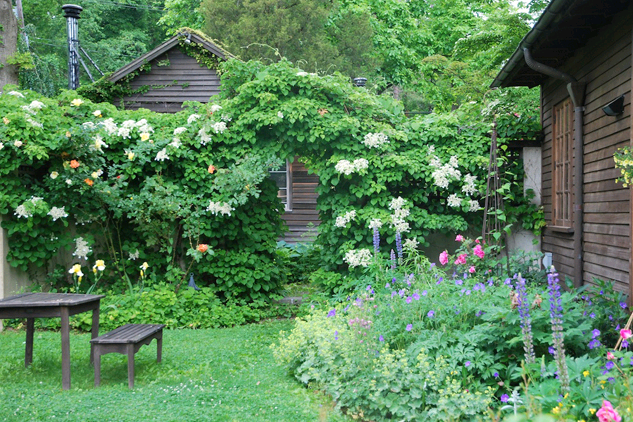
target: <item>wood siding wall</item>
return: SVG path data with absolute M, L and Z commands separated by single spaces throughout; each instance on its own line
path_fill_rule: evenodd
M 320 222 L 318 212 L 316 208 L 318 194 L 315 191 L 319 181 L 318 175 L 313 174 L 309 174 L 303 163 L 300 163 L 295 156 L 294 162 L 290 166 L 292 174 L 292 207 L 291 211 L 286 211 L 282 216 L 288 226 L 288 231 L 281 240 L 292 243 L 313 241 L 317 234 L 316 229 Z
M 131 81 L 130 85 L 134 90 L 144 86 L 151 86 L 148 92 L 125 97 L 123 99 L 123 108 L 135 110 L 139 108 L 144 108 L 158 112 L 174 113 L 180 111 L 184 101 L 195 101 L 207 103 L 210 97 L 220 93 L 220 79 L 215 70 L 209 69 L 197 63 L 195 59 L 183 53 L 178 47 L 174 47 L 150 62 L 151 68 L 150 72 L 143 72 Z M 114 101 L 115 105 L 121 105 L 121 98 Z
M 615 181 L 619 174 L 614 165 L 613 156 L 616 149 L 631 144 L 631 77 L 633 8 L 629 7 L 627 11 L 619 16 L 585 45 L 560 69 L 572 75 L 579 81 L 587 83 L 586 90 L 584 120 L 584 162 L 583 281 L 590 284 L 594 278 L 616 281 L 616 289 L 628 293 L 631 250 L 631 191 Z M 546 220 L 552 224 L 552 108 L 569 96 L 565 86 L 561 81 L 549 79 L 542 87 L 542 119 L 545 136 L 543 148 L 543 202 Z M 573 276 L 573 234 L 560 232 L 547 228 L 543 235 L 543 252 L 552 252 L 555 266 L 562 276 Z M 603 106 L 624 93 L 625 97 L 625 114 L 615 117 L 606 116 L 602 110 Z

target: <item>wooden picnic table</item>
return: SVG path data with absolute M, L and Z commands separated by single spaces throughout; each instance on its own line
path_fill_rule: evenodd
M 0 319 L 17 318 L 27 318 L 27 325 L 25 355 L 25 366 L 32 364 L 33 348 L 34 318 L 61 318 L 62 373 L 62 387 L 66 390 L 70 389 L 71 384 L 70 369 L 70 333 L 69 316 L 92 310 L 92 317 L 91 338 L 98 338 L 99 326 L 99 308 L 101 299 L 105 295 L 46 293 L 25 293 L 0 300 Z M 91 349 L 90 362 L 93 363 L 94 357 Z

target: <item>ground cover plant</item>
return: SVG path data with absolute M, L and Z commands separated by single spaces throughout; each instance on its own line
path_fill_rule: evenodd
M 288 320 L 226 329 L 178 330 L 164 330 L 163 362 L 157 365 L 155 342 L 140 349 L 136 356 L 135 390 L 129 391 L 127 385 L 127 367 L 125 357 L 116 353 L 102 356 L 102 387 L 94 388 L 93 369 L 89 362 L 89 334 L 71 334 L 72 390 L 61 391 L 61 352 L 58 332 L 40 331 L 35 333 L 33 364 L 28 368 L 24 367 L 24 332 L 7 330 L 0 334 L 0 421 L 101 421 L 105 420 L 132 421 L 158 420 L 165 421 L 202 420 L 225 421 L 340 421 L 351 420 L 332 408 L 329 399 L 317 391 L 304 389 L 287 376 L 284 370 L 275 364 L 269 347 L 280 329 L 290 329 L 293 324 Z
M 551 415 L 557 420 L 589 420 L 607 399 L 624 414 L 632 402 L 629 384 L 631 351 L 612 352 L 619 360 L 607 360 L 607 351 L 615 346 L 628 317 L 625 299 L 605 282 L 596 288 L 562 289 L 554 273 L 540 279 L 531 276 L 529 283 L 521 274 L 502 275 L 489 258 L 491 247 L 457 236 L 460 246 L 455 254 L 442 253 L 435 264 L 413 253 L 387 263 L 371 257 L 362 275 L 357 276 L 356 287 L 346 299 L 328 308 L 317 310 L 302 320 L 273 347 L 276 356 L 301 383 L 319 385 L 331 394 L 341 408 L 370 420 L 497 420 L 516 413 L 529 419 L 542 412 Z

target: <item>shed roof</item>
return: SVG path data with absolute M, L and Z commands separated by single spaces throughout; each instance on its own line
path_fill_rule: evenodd
M 555 68 L 559 67 L 563 64 L 600 29 L 611 22 L 612 18 L 630 5 L 630 0 L 552 0 L 529 33 L 524 38 L 492 83 L 491 87 L 525 86 L 532 87 L 537 86 L 544 82 L 547 76 L 530 69 L 525 62 L 522 49 L 528 48 L 536 61 Z
M 187 39 L 200 45 L 210 52 L 223 59 L 227 59 L 233 57 L 232 55 L 210 39 L 199 32 L 186 28 L 182 28 L 178 33 L 152 50 L 124 66 L 115 72 L 108 78 L 111 82 L 115 82 L 140 68 L 143 64 L 147 63 L 178 45 L 182 41 Z

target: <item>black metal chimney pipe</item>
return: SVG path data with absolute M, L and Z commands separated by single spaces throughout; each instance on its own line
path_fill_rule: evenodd
M 78 5 L 66 4 L 62 6 L 64 12 L 64 16 L 67 20 L 68 48 L 69 57 L 68 62 L 68 67 L 69 89 L 74 90 L 79 87 L 79 51 L 78 46 L 79 42 L 78 37 L 78 20 L 80 17 L 80 12 L 84 9 Z

